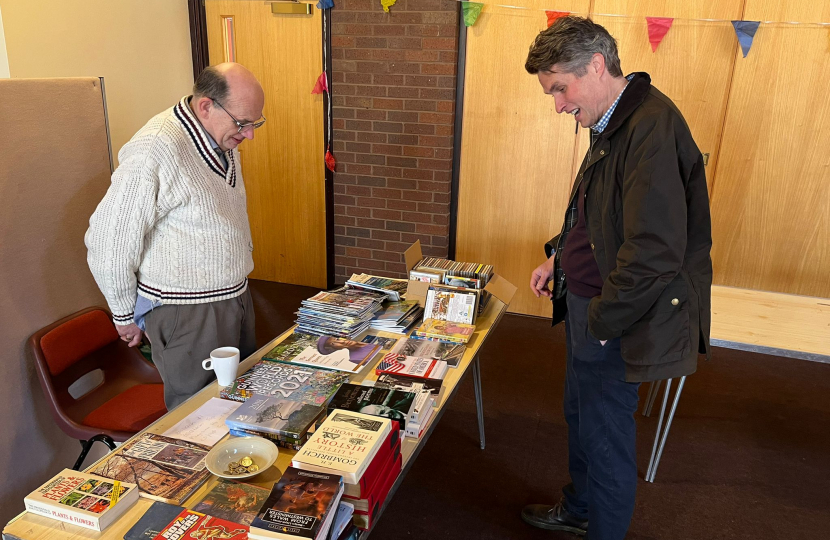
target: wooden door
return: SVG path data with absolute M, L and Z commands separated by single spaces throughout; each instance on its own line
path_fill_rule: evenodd
M 205 4 L 211 65 L 233 59 L 250 69 L 262 84 L 266 98 L 264 113 L 268 123 L 256 131 L 255 138 L 239 146 L 254 247 L 254 270 L 250 278 L 321 287 L 327 285 L 324 153 L 324 116 L 322 96 L 309 93 L 322 70 L 322 28 L 320 11 L 314 8 L 311 16 L 273 15 L 269 3 L 252 0 L 206 0 Z

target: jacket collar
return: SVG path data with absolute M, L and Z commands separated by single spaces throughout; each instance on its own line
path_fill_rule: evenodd
M 173 112 L 175 116 L 181 123 L 185 131 L 189 136 L 198 153 L 208 166 L 212 170 L 224 179 L 226 178 L 226 171 L 224 166 L 216 154 L 211 145 L 207 134 L 202 126 L 191 110 L 189 103 L 191 96 L 184 96 L 174 108 Z
M 649 74 L 644 72 L 636 72 L 628 84 L 621 97 L 611 117 L 607 126 L 599 136 L 605 138 L 609 138 L 628 118 L 643 102 L 651 89 L 651 80 Z

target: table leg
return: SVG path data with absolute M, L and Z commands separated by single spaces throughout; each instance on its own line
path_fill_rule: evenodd
M 485 436 L 484 425 L 483 404 L 481 384 L 481 376 L 479 358 L 477 354 L 473 364 L 474 387 L 475 393 L 477 414 L 480 439 L 480 446 L 482 450 L 485 448 Z

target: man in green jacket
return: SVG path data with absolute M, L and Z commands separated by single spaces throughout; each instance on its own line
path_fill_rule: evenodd
M 538 35 L 524 65 L 529 73 L 537 75 L 545 93 L 555 98 L 557 113 L 570 113 L 583 128 L 590 128 L 591 143 L 574 183 L 561 234 L 545 244 L 548 259 L 532 273 L 530 285 L 535 294 L 553 299 L 553 324 L 565 320 L 568 351 L 564 411 L 569 428 L 569 482 L 559 503 L 553 505 L 531 505 L 523 508 L 522 519 L 536 527 L 585 534 L 592 540 L 623 540 L 633 513 L 637 478 L 634 413 L 637 409 L 639 382 L 691 375 L 696 370 L 698 353 L 709 353 L 711 266 L 711 229 L 707 187 L 702 156 L 681 113 L 669 99 L 652 86 L 647 73 L 622 74 L 615 40 L 603 27 L 587 19 L 566 16 Z

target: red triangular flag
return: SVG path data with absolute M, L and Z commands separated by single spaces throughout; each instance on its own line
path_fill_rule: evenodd
M 335 173 L 336 161 L 334 155 L 330 151 L 328 147 L 325 156 L 325 160 L 326 168 L 330 171 Z
M 657 48 L 669 30 L 673 22 L 673 18 L 646 17 L 647 21 L 649 39 L 653 52 L 655 52 Z
M 326 73 L 324 71 L 318 78 L 314 87 L 311 93 L 314 94 L 321 94 L 325 91 L 326 92 L 330 91 L 329 90 L 327 83 Z
M 571 12 L 557 11 L 546 11 L 545 12 L 547 16 L 547 27 L 549 28 L 556 20 L 560 18 L 569 16 Z

